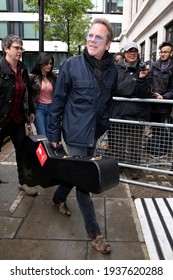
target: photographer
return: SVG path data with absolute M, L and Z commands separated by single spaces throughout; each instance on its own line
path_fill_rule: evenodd
M 116 95 L 117 97 L 132 98 L 151 98 L 151 81 L 149 73 L 150 71 L 149 67 L 143 68 L 139 68 L 146 65 L 141 65 L 140 62 L 138 48 L 137 44 L 134 42 L 130 42 L 125 46 L 124 51 L 124 58 L 120 60 L 117 64 L 118 70 L 118 79 Z M 109 140 L 110 154 L 117 158 L 120 163 L 128 163 L 136 165 L 140 163 L 140 150 L 142 141 L 143 131 L 143 127 L 139 125 L 125 124 L 120 124 L 112 123 L 108 132 Z M 116 101 L 112 101 L 111 113 L 110 117 L 114 119 L 120 119 L 136 121 L 146 121 L 150 120 L 150 108 L 149 104 L 140 102 Z M 140 178 L 140 173 L 138 169 L 131 169 L 131 178 L 136 180 Z M 128 149 L 128 154 L 129 158 L 127 160 L 126 153 L 126 149 Z

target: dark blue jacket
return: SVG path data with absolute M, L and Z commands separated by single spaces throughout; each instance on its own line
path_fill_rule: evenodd
M 56 82 L 53 97 L 52 108 L 50 118 L 49 136 L 48 137 L 51 142 L 57 142 L 61 141 L 61 132 L 63 132 L 64 139 L 67 144 L 84 147 L 93 147 L 96 139 L 97 139 L 108 129 L 110 112 L 110 102 L 113 94 L 115 94 L 117 79 L 117 69 L 113 57 L 104 76 L 104 82 L 101 91 L 91 68 L 85 59 L 83 55 L 80 56 L 72 57 L 65 62 L 61 68 L 58 78 Z

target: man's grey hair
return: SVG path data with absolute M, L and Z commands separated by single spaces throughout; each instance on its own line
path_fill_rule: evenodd
M 4 55 L 5 53 L 4 48 L 7 47 L 5 48 L 10 48 L 13 42 L 15 42 L 20 43 L 23 47 L 23 42 L 21 38 L 16 35 L 10 34 L 8 35 L 2 39 L 1 47 L 3 51 Z

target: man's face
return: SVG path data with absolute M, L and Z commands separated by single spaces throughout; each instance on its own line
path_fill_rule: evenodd
M 6 53 L 6 59 L 9 60 L 14 60 L 19 61 L 21 59 L 23 51 L 24 51 L 23 47 L 22 47 L 21 43 L 17 42 L 13 42 L 11 46 L 9 48 L 5 47 L 4 50 Z
M 100 60 L 103 56 L 106 50 L 108 50 L 110 47 L 111 42 L 107 40 L 108 32 L 108 30 L 105 25 L 98 23 L 97 23 L 93 25 L 89 31 L 88 35 L 87 36 L 87 44 L 86 44 L 88 52 L 90 56 L 94 56 L 96 59 Z
M 130 49 L 124 53 L 125 60 L 129 63 L 133 64 L 138 58 L 138 50 L 136 48 L 132 48 Z
M 159 51 L 160 57 L 160 59 L 163 61 L 168 61 L 173 53 L 171 46 L 166 46 L 162 47 L 162 48 L 160 52 Z

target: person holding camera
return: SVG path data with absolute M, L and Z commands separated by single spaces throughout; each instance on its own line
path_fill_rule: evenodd
M 137 98 L 151 98 L 151 87 L 150 70 L 148 66 L 144 67 L 145 64 L 140 65 L 141 61 L 139 57 L 139 52 L 138 45 L 134 42 L 130 42 L 125 45 L 124 50 L 123 58 L 117 63 L 118 71 L 118 78 L 116 96 L 130 99 Z M 127 163 L 135 165 L 139 165 L 140 161 L 140 150 L 142 146 L 143 128 L 142 126 L 134 124 L 111 123 L 108 132 L 110 155 L 112 155 L 121 163 Z M 114 101 L 113 99 L 111 107 L 111 113 L 110 118 L 127 120 L 134 121 L 146 121 L 150 120 L 150 109 L 149 104 L 141 102 L 123 101 Z M 131 170 L 131 178 L 135 180 L 140 179 L 140 174 L 139 170 L 135 168 Z

